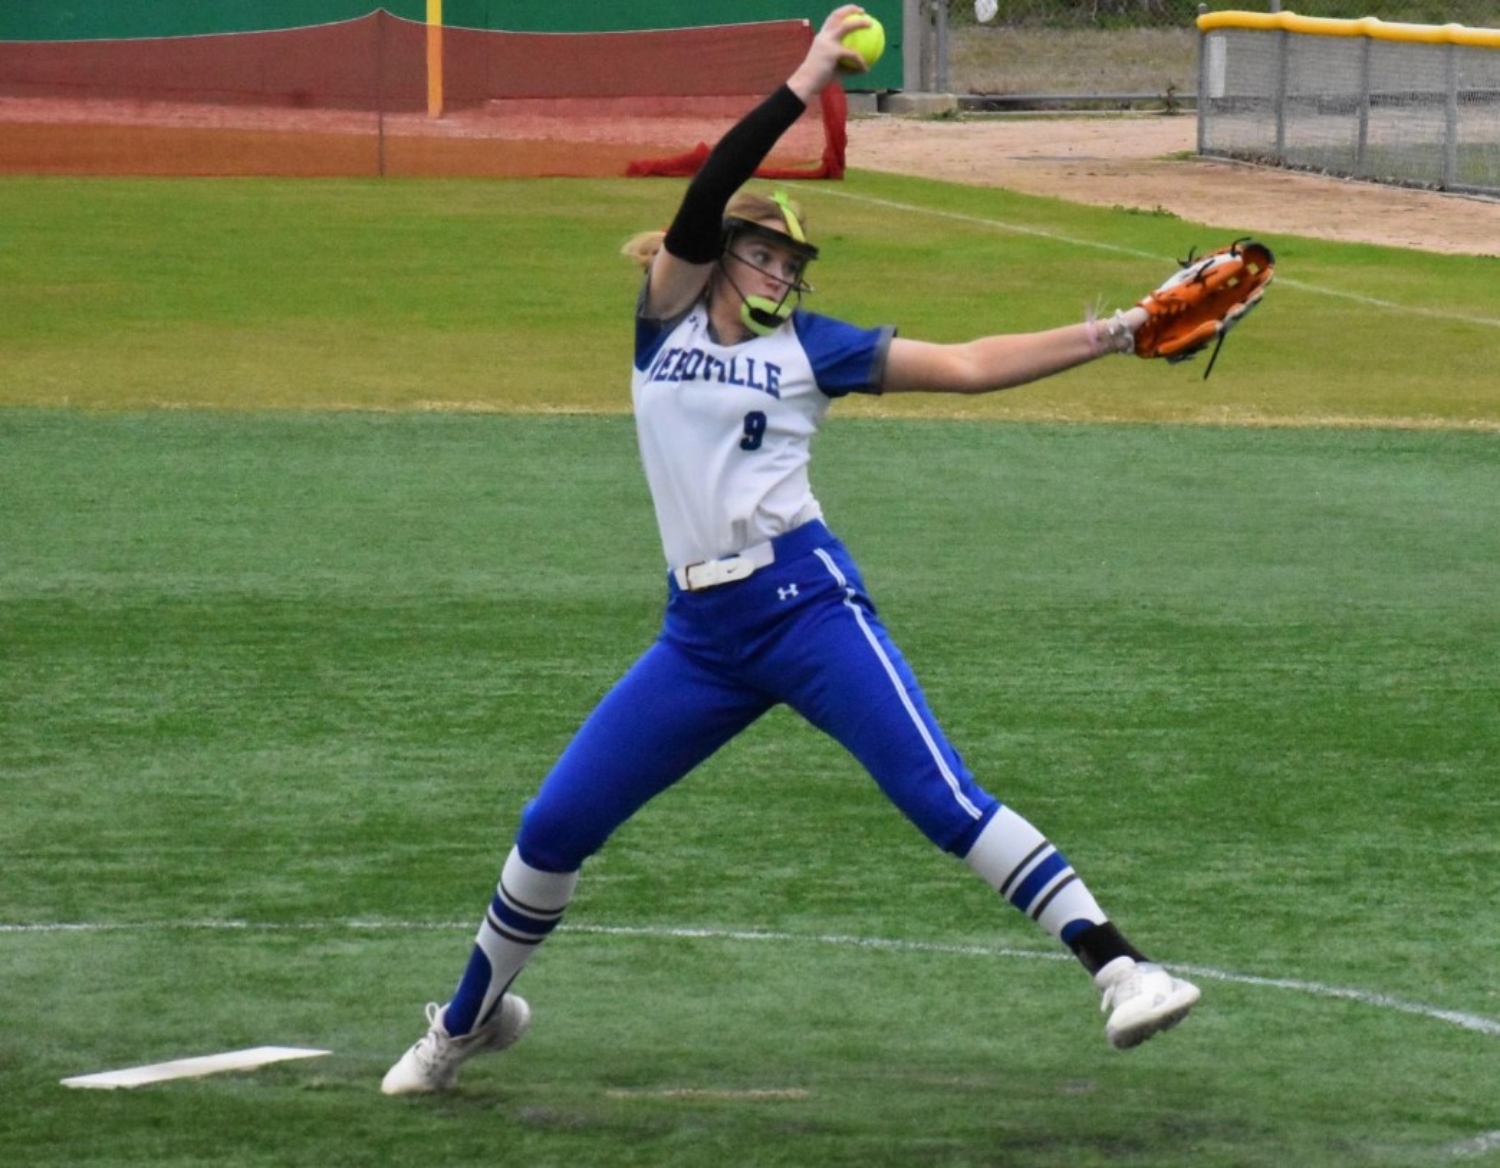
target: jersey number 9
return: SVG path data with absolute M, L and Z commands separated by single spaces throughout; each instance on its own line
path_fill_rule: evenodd
M 767 426 L 767 415 L 760 411 L 750 411 L 745 416 L 743 422 L 743 435 L 739 444 L 741 449 L 747 451 L 754 451 L 761 447 L 763 439 Z

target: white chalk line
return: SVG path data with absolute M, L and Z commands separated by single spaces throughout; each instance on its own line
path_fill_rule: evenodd
M 1482 1134 L 1474 1138 L 1462 1141 L 1447 1148 L 1450 1156 L 1457 1158 L 1473 1158 L 1485 1155 L 1491 1152 L 1500 1151 L 1500 1129 Z
M 624 926 L 564 924 L 561 932 L 631 938 L 729 941 L 733 942 L 810 944 L 909 953 L 1072 962 L 1072 958 L 1056 951 L 929 942 L 832 934 L 814 935 L 699 927 Z M 335 930 L 378 932 L 468 932 L 473 923 L 354 920 L 262 923 L 239 920 L 203 920 L 160 923 L 90 922 L 0 925 L 0 935 L 189 930 L 263 932 L 323 932 Z M 1210 967 L 1174 964 L 1173 968 L 1194 976 L 1234 984 L 1296 992 L 1424 1017 L 1490 1036 L 1500 1036 L 1500 1020 L 1395 998 L 1388 995 L 1294 979 L 1239 974 Z M 1446 1147 L 1448 1158 L 1475 1159 L 1500 1150 L 1499 1130 L 1481 1134 Z M 782 1097 L 778 1092 L 750 1093 Z
M 944 219 L 973 226 L 1045 239 L 1074 246 L 1161 263 L 1165 258 L 1154 253 L 1038 228 L 1010 223 L 995 218 L 932 208 L 829 188 L 825 185 L 816 189 L 818 194 L 909 213 Z M 1352 302 L 1367 307 L 1430 319 L 1500 328 L 1500 319 L 1405 305 L 1384 299 L 1308 283 L 1277 274 L 1275 285 L 1304 292 Z
M 565 923 L 559 928 L 562 933 L 633 938 L 814 945 L 936 955 L 1072 962 L 1071 956 L 1056 950 L 981 946 L 833 934 L 809 935 L 769 931 L 677 926 L 620 926 Z M 65 922 L 30 924 L 0 923 L 0 935 L 130 932 L 210 931 L 274 932 L 473 932 L 474 923 L 361 920 L 286 922 L 258 922 L 208 919 L 167 922 Z M 1269 988 L 1342 1001 L 1426 1018 L 1488 1036 L 1500 1037 L 1500 1020 L 1368 991 L 1303 980 L 1236 973 L 1210 967 L 1172 963 L 1172 968 L 1196 977 L 1257 988 Z

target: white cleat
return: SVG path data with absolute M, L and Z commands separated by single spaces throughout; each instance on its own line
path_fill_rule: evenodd
M 1173 1028 L 1185 1018 L 1201 997 L 1200 989 L 1191 983 L 1174 977 L 1160 965 L 1152 962 L 1137 962 L 1128 957 L 1120 957 L 1110 962 L 1094 975 L 1094 984 L 1102 993 L 1101 1009 L 1111 1012 L 1105 1027 L 1106 1039 L 1117 1049 L 1129 1049 L 1142 1043 L 1157 1033 Z
M 469 1034 L 456 1038 L 449 1035 L 443 1024 L 443 1008 L 432 1002 L 425 1008 L 429 1029 L 384 1076 L 380 1089 L 387 1095 L 422 1094 L 446 1091 L 455 1087 L 462 1063 L 479 1054 L 504 1050 L 522 1038 L 531 1024 L 531 1010 L 525 1000 L 508 993 L 492 1018 Z

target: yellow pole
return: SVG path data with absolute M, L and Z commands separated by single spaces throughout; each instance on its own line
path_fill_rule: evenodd
M 428 111 L 430 117 L 439 118 L 443 115 L 444 95 L 443 68 L 443 31 L 442 0 L 427 0 L 427 34 L 426 43 L 427 65 Z

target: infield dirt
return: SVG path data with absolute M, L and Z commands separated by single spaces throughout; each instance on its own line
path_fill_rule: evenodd
M 1278 232 L 1349 242 L 1362 242 L 1455 254 L 1500 256 L 1500 202 L 1196 157 L 1196 119 L 1190 115 L 1152 115 L 979 117 L 951 121 L 888 116 L 851 118 L 847 161 L 851 167 L 996 187 L 1090 204 L 1162 211 L 1211 226 L 1270 235 Z

